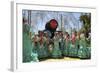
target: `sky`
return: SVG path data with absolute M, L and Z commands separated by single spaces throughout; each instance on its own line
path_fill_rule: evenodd
M 80 19 L 81 13 L 79 12 L 63 12 L 55 11 L 57 12 L 53 11 L 37 11 L 31 10 L 31 23 L 30 23 L 32 28 L 32 32 L 38 32 L 38 30 L 44 30 L 45 28 L 45 24 L 52 19 L 56 19 L 58 23 L 58 27 L 57 30 L 60 30 L 61 26 L 61 23 L 64 27 L 63 26 L 64 30 L 70 32 L 72 28 L 73 29 L 74 29 L 78 30 L 81 29 L 82 25 L 83 25 L 81 21 L 80 23 L 79 17 Z M 23 11 L 22 15 L 23 13 L 23 18 L 24 16 L 27 20 L 28 18 L 28 10 L 23 10 L 22 13 Z

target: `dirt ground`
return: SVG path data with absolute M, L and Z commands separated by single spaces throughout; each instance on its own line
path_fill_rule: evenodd
M 67 57 L 63 57 L 65 58 L 55 59 L 46 59 L 39 62 L 59 62 L 66 61 L 70 61 L 81 60 L 79 58 L 75 58 Z

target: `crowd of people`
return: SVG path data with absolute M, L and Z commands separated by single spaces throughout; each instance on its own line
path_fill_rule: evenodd
M 54 33 L 54 37 L 52 38 L 49 37 L 49 33 L 46 33 L 45 31 L 45 33 L 41 31 L 39 31 L 39 33 L 35 35 L 34 36 L 32 39 L 33 48 L 33 52 L 35 52 L 39 55 L 38 56 L 39 59 L 44 58 L 49 58 L 47 57 L 52 58 L 63 58 L 64 56 L 77 57 L 79 56 L 77 56 L 78 54 L 78 50 L 81 48 L 87 48 L 84 33 L 80 33 L 82 34 L 76 32 L 75 30 L 70 36 L 68 32 L 57 31 Z
M 26 56 L 25 56 L 27 52 L 30 48 L 29 46 L 31 46 L 31 50 L 33 51 L 30 51 L 32 58 L 34 58 L 34 61 L 40 61 L 42 59 L 52 58 L 56 58 L 71 57 L 86 58 L 90 58 L 91 54 L 90 55 L 91 51 L 91 49 L 90 51 L 91 47 L 86 45 L 89 44 L 86 41 L 86 39 L 84 34 L 85 33 L 81 32 L 82 33 L 74 31 L 70 34 L 67 32 L 60 31 L 56 31 L 54 34 L 54 37 L 52 38 L 49 37 L 49 33 L 47 32 L 39 31 L 38 34 L 34 34 L 33 36 L 29 34 L 27 34 L 28 37 L 29 35 L 29 38 L 25 37 L 26 35 L 23 35 L 24 39 L 23 37 L 23 50 L 26 52 L 22 52 L 25 54 L 23 54 L 24 58 L 24 61 L 30 57 Z M 30 40 L 31 44 L 30 42 L 31 45 L 27 46 L 24 46 L 29 44 L 30 43 L 26 40 Z M 24 32 L 29 33 L 29 31 L 25 31 Z M 90 36 L 89 36 L 88 39 L 92 37 Z M 28 28 L 24 29 L 26 30 Z

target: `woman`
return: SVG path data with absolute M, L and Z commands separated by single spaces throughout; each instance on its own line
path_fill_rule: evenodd
M 77 37 L 76 33 L 77 34 L 76 30 L 72 35 L 71 42 L 69 50 L 69 56 L 72 57 L 77 57 L 78 50 L 77 46 L 76 35 Z
M 68 52 L 70 47 L 70 38 L 68 32 L 65 33 L 64 42 L 64 47 L 63 54 L 64 56 L 68 56 Z
M 32 62 L 37 62 L 38 60 L 37 54 L 34 53 L 36 52 L 32 52 L 33 46 L 32 47 L 32 42 L 29 36 L 29 32 L 30 28 L 28 24 L 24 24 L 23 27 L 23 62 L 29 62 L 34 61 Z
M 55 58 L 61 58 L 62 56 L 61 49 L 60 51 L 59 44 L 58 35 L 56 31 L 53 41 L 54 41 L 53 51 L 52 52 L 52 57 Z
M 39 36 L 39 47 L 38 51 L 39 59 L 43 59 L 47 57 L 48 57 L 47 45 L 46 40 L 47 40 L 46 37 L 45 38 L 43 32 L 41 36 Z
M 87 43 L 86 42 L 84 33 L 81 33 L 80 38 L 80 42 L 79 40 L 80 45 L 79 43 L 80 47 L 78 51 L 78 57 L 81 58 L 90 58 L 90 48 L 87 48 Z
M 38 39 L 38 35 L 35 35 L 32 40 L 33 40 L 33 46 L 32 53 L 33 51 L 32 55 L 35 59 L 34 60 L 36 59 L 36 61 L 40 61 L 38 59 L 38 52 L 39 46 Z M 37 55 L 37 59 L 36 57 Z

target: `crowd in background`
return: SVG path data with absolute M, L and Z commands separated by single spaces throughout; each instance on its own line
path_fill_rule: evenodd
M 86 38 L 84 32 L 80 32 L 74 31 L 70 34 L 66 31 L 67 32 L 63 31 L 57 31 L 54 33 L 54 37 L 52 38 L 49 37 L 49 33 L 47 32 L 39 31 L 38 34 L 33 33 L 35 34 L 33 35 L 32 36 L 32 32 L 28 31 L 28 33 L 26 29 L 28 28 L 24 27 L 26 28 L 25 31 L 28 35 L 29 37 L 30 42 L 31 42 L 32 47 L 31 51 L 32 49 L 31 55 L 35 60 L 33 61 L 40 61 L 41 59 L 52 58 L 56 58 L 71 57 L 86 58 L 90 58 L 90 51 L 91 53 L 90 48 L 91 50 L 90 45 L 88 47 L 87 43 L 88 44 L 86 41 L 86 39 L 90 39 L 91 37 L 91 36 L 90 34 L 88 38 Z M 25 55 L 25 54 L 27 51 L 23 54 Z M 24 60 L 26 58 L 25 56 Z M 24 41 L 23 43 L 25 43 Z M 26 38 L 25 39 L 26 41 Z

